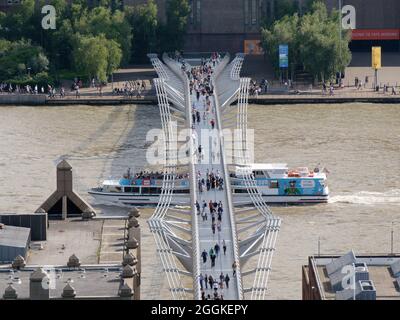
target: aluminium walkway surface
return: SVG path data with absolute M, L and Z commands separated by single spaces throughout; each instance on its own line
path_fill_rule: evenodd
M 198 224 L 199 228 L 198 232 L 200 247 L 200 253 L 205 249 L 207 253 L 218 243 L 221 249 L 216 259 L 214 267 L 211 267 L 211 260 L 209 256 L 204 264 L 200 254 L 201 263 L 201 275 L 210 275 L 219 282 L 220 274 L 229 275 L 229 288 L 226 287 L 224 282 L 224 289 L 218 289 L 218 293 L 223 295 L 224 300 L 238 300 L 238 293 L 236 279 L 233 275 L 232 265 L 234 261 L 233 242 L 231 230 L 230 217 L 228 213 L 228 203 L 227 192 L 230 192 L 225 187 L 223 190 L 211 189 L 208 192 L 206 187 L 201 193 L 198 189 L 198 201 L 201 207 L 204 200 L 207 204 L 207 220 L 203 221 L 201 214 L 198 217 Z M 207 169 L 215 174 L 218 172 L 223 178 L 223 166 L 217 152 L 216 145 L 220 151 L 219 143 L 215 144 L 211 141 L 208 149 L 205 145 L 202 150 L 203 160 L 198 157 L 198 162 L 195 166 L 197 177 L 207 179 Z M 201 121 L 194 127 L 201 145 L 201 129 L 211 129 L 210 121 L 213 119 L 217 122 L 215 114 L 215 102 L 214 97 L 210 97 L 211 105 L 211 112 L 207 113 L 201 100 L 198 103 L 194 92 L 191 98 L 195 105 L 196 110 L 200 111 L 201 117 Z M 208 206 L 210 200 L 217 203 L 222 202 L 224 212 L 222 213 L 221 232 L 216 227 L 214 235 L 211 228 L 212 220 Z M 208 289 L 204 286 L 206 297 L 209 293 L 212 299 L 214 290 L 207 285 Z M 223 253 L 223 241 L 224 239 L 227 247 L 226 254 Z M 221 128 L 220 124 L 216 122 L 216 128 Z M 216 224 L 219 218 L 216 213 L 215 218 Z M 215 160 L 213 162 L 213 155 Z

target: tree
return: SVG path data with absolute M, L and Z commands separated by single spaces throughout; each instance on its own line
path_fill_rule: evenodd
M 119 68 L 120 65 L 122 60 L 122 51 L 120 47 L 119 43 L 113 40 L 107 40 L 106 45 L 108 51 L 107 66 L 107 75 L 110 75 Z
M 167 0 L 167 6 L 166 10 L 167 20 L 166 25 L 161 26 L 159 33 L 161 37 L 160 46 L 164 51 L 169 51 L 182 50 L 184 43 L 184 38 L 186 31 L 188 16 L 190 12 L 190 8 L 188 0 Z
M 127 15 L 133 30 L 133 35 L 131 61 L 134 62 L 143 62 L 147 61 L 147 53 L 154 52 L 157 50 L 157 30 L 158 26 L 157 13 L 157 6 L 154 2 L 154 0 L 148 0 L 147 4 L 141 5 L 131 8 L 127 8 Z
M 28 72 L 28 67 L 32 74 L 48 71 L 49 62 L 41 47 L 32 45 L 30 41 L 22 40 L 12 42 L 5 40 L 0 40 L 0 80 L 4 80 L 26 76 Z
M 313 74 L 314 78 L 321 81 L 332 80 L 338 71 L 343 73 L 345 69 L 349 64 L 351 60 L 351 53 L 348 46 L 350 39 L 349 33 L 344 32 L 341 39 L 339 31 L 339 12 L 336 10 L 329 14 L 325 5 L 320 2 L 315 2 L 312 8 L 312 12 L 303 17 L 300 28 L 299 45 L 299 49 L 302 61 L 306 70 Z
M 338 71 L 344 72 L 351 60 L 351 54 L 349 47 L 350 36 L 348 32 L 344 32 L 340 38 L 339 27 L 339 12 L 335 10 L 329 14 L 325 4 L 319 1 L 314 1 L 311 8 L 311 11 L 300 17 L 296 14 L 290 16 L 286 16 L 274 23 L 271 28 L 262 30 L 262 41 L 265 52 L 269 55 L 276 70 L 279 70 L 278 57 L 278 48 L 279 44 L 289 44 L 289 58 L 291 62 L 290 66 L 303 66 L 304 70 L 312 74 L 315 80 L 332 80 Z
M 103 82 L 107 82 L 107 76 L 117 68 L 118 68 L 121 61 L 122 53 L 118 43 L 116 41 L 107 39 L 103 33 L 98 36 L 77 35 L 76 44 L 74 47 L 73 55 L 75 63 L 75 69 L 87 75 L 90 80 L 93 76 L 94 77 Z
M 0 38 L 5 38 L 9 40 L 18 40 L 22 38 L 28 38 L 33 35 L 36 29 L 32 23 L 32 19 L 34 15 L 35 4 L 35 0 L 24 0 L 16 9 L 2 17 L 1 20 Z
M 285 16 L 280 20 L 274 23 L 270 30 L 268 29 L 262 29 L 262 43 L 264 51 L 269 55 L 277 74 L 279 67 L 279 45 L 283 44 L 287 44 L 289 48 L 289 53 L 290 65 L 294 66 L 298 63 L 299 59 L 299 34 L 298 30 L 300 22 L 300 17 L 296 14 L 290 16 Z
M 110 8 L 102 7 L 103 6 L 96 7 L 90 10 L 75 5 L 73 11 L 83 10 L 72 21 L 72 26 L 75 33 L 78 32 L 84 35 L 92 35 L 96 36 L 102 34 L 108 39 L 112 39 L 116 41 L 120 44 L 123 54 L 122 62 L 125 64 L 129 61 L 130 57 L 132 34 L 131 26 L 125 16 L 125 13 L 118 10 L 112 13 Z

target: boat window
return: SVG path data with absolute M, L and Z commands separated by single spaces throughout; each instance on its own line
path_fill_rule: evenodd
M 142 187 L 142 191 L 141 189 L 142 193 L 143 194 L 149 194 L 150 192 L 150 188 L 148 187 Z
M 248 193 L 248 190 L 246 189 L 235 189 L 234 192 L 235 193 L 239 194 L 240 193 Z
M 161 189 L 160 188 L 156 188 L 152 187 L 151 189 L 150 187 L 150 193 L 153 194 L 159 194 Z
M 269 186 L 271 188 L 279 188 L 279 182 L 276 180 L 271 180 Z
M 121 187 L 117 186 L 114 188 L 118 191 L 121 191 L 122 190 Z
M 140 188 L 138 187 L 133 187 L 132 190 L 133 193 L 140 193 Z
M 189 189 L 178 189 L 173 191 L 175 192 L 173 193 L 178 194 L 186 194 L 190 193 Z
M 132 192 L 132 187 L 124 187 L 124 192 Z

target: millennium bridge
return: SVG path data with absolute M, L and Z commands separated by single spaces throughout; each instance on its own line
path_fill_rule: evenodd
M 155 240 L 157 248 L 170 290 L 173 299 L 202 299 L 202 285 L 206 295 L 213 295 L 215 289 L 206 289 L 200 279 L 207 275 L 219 280 L 220 275 L 230 275 L 229 288 L 218 289 L 226 300 L 241 300 L 245 299 L 260 300 L 265 299 L 267 292 L 272 260 L 281 223 L 281 219 L 273 215 L 261 196 L 250 168 L 251 150 L 247 125 L 247 114 L 250 79 L 239 77 L 245 54 L 238 54 L 232 59 L 229 54 L 220 54 L 211 61 L 211 55 L 187 56 L 177 59 L 165 53 L 160 59 L 155 53 L 148 56 L 159 77 L 154 81 L 162 123 L 164 151 L 164 175 L 159 203 L 148 223 Z M 209 110 L 200 110 L 201 122 L 193 114 L 198 105 L 198 99 L 190 81 L 190 73 L 192 69 L 203 65 L 207 62 L 212 69 L 212 73 L 207 81 L 212 88 L 210 96 L 207 100 Z M 203 204 L 209 204 L 210 200 L 223 206 L 222 220 L 218 223 L 218 230 L 212 230 L 209 215 L 204 222 Z M 178 181 L 177 176 L 182 172 L 188 174 L 190 190 L 186 200 L 177 205 L 173 198 L 177 196 Z M 236 195 L 232 193 L 232 171 L 239 176 L 249 198 L 248 202 L 244 203 L 235 199 Z M 223 183 L 223 188 L 202 188 L 199 182 L 211 172 L 216 173 Z M 209 259 L 203 262 L 203 252 L 208 252 L 217 242 L 221 249 L 212 266 Z M 209 129 L 212 118 L 215 133 L 207 144 L 200 139 L 203 129 Z M 223 133 L 226 129 L 235 130 L 234 143 L 227 141 Z M 187 129 L 190 133 L 186 141 L 178 141 L 178 131 L 182 129 Z M 186 161 L 181 161 L 180 151 L 183 144 L 187 146 Z M 223 243 L 227 252 L 223 253 Z M 198 149 L 201 144 L 204 150 Z

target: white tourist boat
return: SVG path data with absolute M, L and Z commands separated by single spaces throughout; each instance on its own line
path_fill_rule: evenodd
M 327 183 L 327 179 L 326 170 L 317 168 L 311 171 L 307 167 L 291 169 L 285 164 L 254 164 L 247 167 L 251 171 L 258 189 L 266 203 L 285 204 L 324 203 L 328 202 L 329 194 L 329 189 Z M 92 188 L 89 192 L 99 203 L 106 203 L 127 206 L 133 205 L 152 206 L 157 205 L 162 192 L 163 182 L 163 175 L 160 173 L 150 173 L 131 175 L 129 171 L 121 178 L 117 179 L 108 179 L 103 181 L 102 185 L 96 188 Z M 241 173 L 240 168 L 230 174 L 233 201 L 238 205 L 246 205 L 252 203 L 249 195 L 247 189 L 248 184 Z M 190 187 L 187 174 L 177 175 L 174 182 L 174 187 L 172 200 L 172 204 L 185 206 L 190 204 Z

